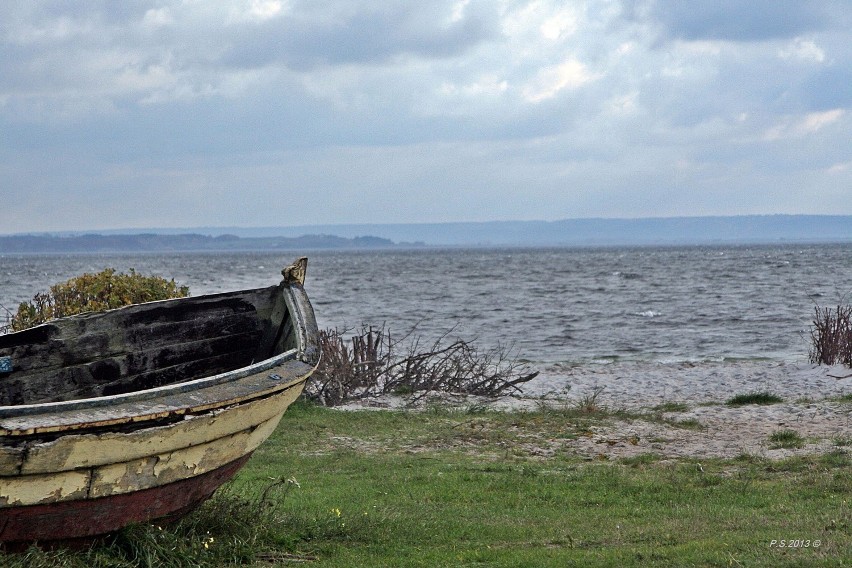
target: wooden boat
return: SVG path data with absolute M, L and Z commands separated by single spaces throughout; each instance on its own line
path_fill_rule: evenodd
M 9 549 L 34 541 L 72 543 L 109 533 L 131 523 L 178 518 L 208 498 L 246 462 L 256 448 L 272 433 L 288 406 L 298 397 L 319 359 L 316 318 L 303 287 L 307 258 L 283 270 L 284 280 L 274 287 L 139 304 L 102 313 L 61 318 L 31 329 L 0 336 L 0 544 Z

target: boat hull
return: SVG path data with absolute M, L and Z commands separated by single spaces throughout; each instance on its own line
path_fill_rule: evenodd
M 0 336 L 0 358 L 5 362 L 0 371 L 0 547 L 21 548 L 28 542 L 67 543 L 111 533 L 131 523 L 174 519 L 197 506 L 238 470 L 275 429 L 289 405 L 296 400 L 319 361 L 318 331 L 313 309 L 302 287 L 306 258 L 282 271 L 285 278 L 278 286 L 134 305 L 98 314 L 86 314 L 59 319 L 26 331 Z
M 49 543 L 56 545 L 79 545 L 91 542 L 93 538 L 114 532 L 131 524 L 155 520 L 165 523 L 175 520 L 196 507 L 211 496 L 220 486 L 234 476 L 249 459 L 251 454 L 246 455 L 206 473 L 144 490 L 94 499 L 66 501 L 12 508 L 4 511 L 0 519 L 0 541 L 7 550 L 20 550 L 34 542 Z
M 61 438 L 51 443 L 41 445 L 23 474 L 2 478 L 0 500 L 6 505 L 0 508 L 0 540 L 7 549 L 16 549 L 35 541 L 64 545 L 110 533 L 136 522 L 169 522 L 195 508 L 238 471 L 262 442 L 275 430 L 287 408 L 302 393 L 303 381 L 270 397 L 203 416 L 193 417 L 178 424 L 134 431 L 125 435 L 109 432 L 99 435 L 82 435 Z

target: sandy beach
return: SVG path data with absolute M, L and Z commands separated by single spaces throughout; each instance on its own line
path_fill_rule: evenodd
M 852 447 L 852 401 L 839 399 L 852 393 L 852 369 L 775 361 L 748 361 L 716 363 L 620 363 L 562 368 L 557 366 L 546 368 L 517 395 L 493 399 L 440 395 L 439 402 L 467 409 L 476 404 L 504 410 L 536 409 L 544 405 L 555 407 L 575 407 L 582 402 L 591 402 L 608 411 L 619 411 L 589 427 L 587 434 L 574 439 L 553 440 L 535 450 L 543 456 L 566 450 L 591 459 L 614 459 L 653 454 L 666 458 L 731 458 L 744 455 L 774 459 L 798 455 L 826 453 Z M 784 402 L 768 405 L 726 406 L 725 401 L 736 395 L 764 391 L 780 396 Z M 769 439 L 771 433 L 791 429 L 805 439 L 802 448 L 775 448 Z M 392 408 L 405 406 L 407 400 L 397 397 L 384 397 L 347 405 L 343 408 Z M 673 408 L 677 402 L 677 411 L 666 411 L 660 408 Z

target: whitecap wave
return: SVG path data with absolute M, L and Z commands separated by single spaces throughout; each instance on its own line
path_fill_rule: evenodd
M 652 318 L 662 316 L 660 315 L 664 315 L 660 312 L 655 311 L 651 310 L 646 310 L 648 311 L 638 312 L 634 314 L 640 317 Z

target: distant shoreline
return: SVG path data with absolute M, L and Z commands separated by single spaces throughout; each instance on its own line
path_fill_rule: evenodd
M 42 254 L 87 253 L 212 252 L 263 251 L 371 249 L 386 249 L 401 246 L 387 239 L 370 236 L 347 238 L 330 235 L 305 235 L 298 237 L 266 237 L 244 238 L 233 235 L 210 236 L 193 233 L 166 235 L 146 233 L 109 235 L 93 234 L 66 236 L 44 235 L 24 235 L 0 236 L 0 254 Z
M 166 238 L 152 246 L 147 242 L 142 246 L 83 246 L 78 243 L 61 243 L 51 242 L 30 247 L 18 245 L 6 246 L 5 237 L 0 237 L 0 256 L 55 255 L 71 254 L 80 255 L 119 254 L 198 253 L 253 253 L 339 251 L 380 251 L 505 249 L 511 250 L 584 249 L 655 249 L 704 247 L 711 248 L 748 247 L 827 246 L 852 246 L 852 241 L 837 240 L 745 241 L 718 241 L 696 242 L 570 244 L 446 244 L 430 245 L 422 243 L 392 243 L 385 245 L 369 245 L 357 244 L 348 239 L 336 237 L 343 242 L 331 244 L 296 238 L 263 238 L 241 239 L 226 246 L 216 243 L 200 246 L 196 244 L 184 245 L 180 243 L 170 244 Z M 125 235 L 132 238 L 136 235 Z
M 496 221 L 478 222 L 338 225 L 309 225 L 290 227 L 200 227 L 189 229 L 162 228 L 156 229 L 120 229 L 104 231 L 0 235 L 0 253 L 102 252 L 332 250 L 363 249 L 508 247 L 512 248 L 591 247 L 717 246 L 852 243 L 852 215 L 744 215 L 728 217 L 669 217 L 630 219 L 567 219 L 559 221 Z
M 416 223 L 352 224 L 254 227 L 137 228 L 0 235 L 0 252 L 98 252 L 187 251 L 286 250 L 412 248 L 426 247 L 433 248 L 544 248 L 714 246 L 852 243 L 852 215 L 744 215 L 726 216 L 638 218 L 582 218 L 554 220 Z

